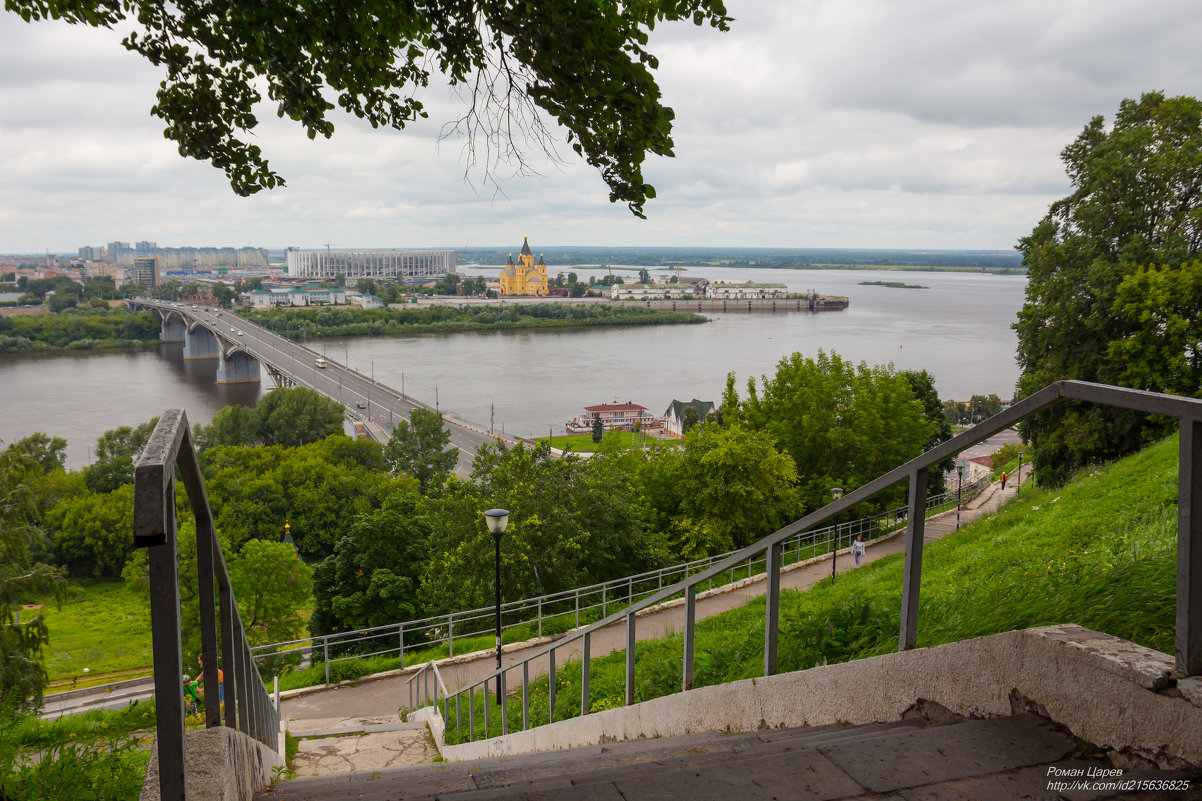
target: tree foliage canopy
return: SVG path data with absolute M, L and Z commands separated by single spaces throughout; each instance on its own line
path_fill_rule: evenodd
M 270 0 L 249 4 L 228 0 L 202 4 L 168 4 L 144 0 L 9 0 L 5 5 L 28 21 L 55 18 L 96 27 L 134 26 L 122 44 L 166 71 L 151 113 L 168 123 L 164 134 L 178 144 L 181 155 L 208 161 L 225 172 L 237 194 L 246 195 L 284 183 L 250 139 L 259 122 L 256 113 L 263 85 L 279 116 L 295 120 L 311 138 L 332 136 L 334 105 L 374 126 L 401 129 L 427 112 L 415 93 L 427 86 L 435 69 L 465 91 L 467 108 L 455 129 L 465 133 L 472 153 L 478 136 L 485 138 L 487 168 L 504 159 L 523 159 L 517 137 L 525 133 L 546 148 L 548 135 L 537 116 L 540 108 L 565 128 L 572 148 L 603 174 L 613 202 L 624 201 L 637 216 L 655 190 L 641 177 L 644 154 L 672 155 L 672 110 L 664 106 L 653 73 L 659 62 L 647 49 L 648 33 L 659 22 L 684 20 L 725 30 L 729 21 L 721 0 L 648 0 L 641 2 L 551 0 L 517 3 L 503 2 L 397 3 L 380 0 L 292 3 Z
M 753 429 L 765 431 L 795 461 L 805 508 L 814 509 L 828 502 L 830 487 L 855 488 L 920 454 L 937 429 L 937 421 L 928 419 L 907 377 L 886 366 L 854 365 L 834 353 L 819 352 L 813 360 L 797 352 L 781 360 L 773 377 L 762 376 L 759 388 L 753 379 L 748 381 L 749 397 L 738 404 L 737 418 Z M 735 400 L 723 393 L 724 420 L 729 424 L 736 422 L 726 410 Z
M 1188 330 L 1202 311 L 1202 295 L 1181 298 L 1165 293 L 1169 286 L 1193 281 L 1186 265 L 1202 255 L 1202 102 L 1150 92 L 1136 100 L 1124 99 L 1109 131 L 1102 116 L 1095 116 L 1061 155 L 1074 192 L 1053 204 L 1048 213 L 1019 245 L 1029 276 L 1026 301 L 1017 321 L 1019 363 L 1022 369 L 1017 396 L 1023 397 L 1058 379 L 1075 379 L 1122 384 L 1142 383 L 1142 389 L 1197 392 L 1198 383 L 1186 388 L 1176 381 L 1189 373 L 1180 357 L 1190 346 Z M 1034 461 L 1040 482 L 1061 483 L 1073 469 L 1093 459 L 1112 457 L 1138 448 L 1163 430 L 1158 422 L 1129 411 L 1063 402 L 1027 420 L 1023 433 L 1034 444 Z M 1171 307 L 1162 314 L 1147 307 L 1157 294 Z M 1175 338 L 1175 344 L 1144 348 L 1167 335 Z
M 450 444 L 451 433 L 445 427 L 442 413 L 422 408 L 412 410 L 409 420 L 400 420 L 395 427 L 392 438 L 384 448 L 384 457 L 395 474 L 403 473 L 417 478 L 423 491 L 442 484 L 455 468 L 458 460 L 458 450 Z

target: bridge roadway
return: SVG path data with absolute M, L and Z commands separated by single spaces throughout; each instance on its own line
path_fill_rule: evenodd
M 342 404 L 347 418 L 363 422 L 371 437 L 382 444 L 387 442 L 396 423 L 407 418 L 414 409 L 432 407 L 399 392 L 302 345 L 294 342 L 229 311 L 203 306 L 192 308 L 190 304 L 146 299 L 133 299 L 130 306 L 156 310 L 166 320 L 170 314 L 180 316 L 191 331 L 197 324 L 215 334 L 225 356 L 241 350 L 259 362 L 279 386 L 299 385 L 308 387 Z M 462 477 L 470 476 L 472 459 L 479 445 L 499 439 L 514 443 L 514 438 L 488 434 L 487 429 L 444 413 L 444 419 L 459 457 L 455 472 Z M 316 367 L 318 357 L 326 360 L 327 368 Z

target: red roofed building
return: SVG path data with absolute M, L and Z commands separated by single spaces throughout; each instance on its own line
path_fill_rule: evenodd
M 646 408 L 638 404 L 628 402 L 623 404 L 618 403 L 589 406 L 584 408 L 583 422 L 588 426 L 592 426 L 594 421 L 599 419 L 606 428 L 619 428 L 631 425 L 637 421 L 648 423 L 656 419 Z

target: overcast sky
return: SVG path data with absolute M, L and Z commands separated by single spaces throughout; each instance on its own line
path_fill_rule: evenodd
M 581 162 L 538 165 L 544 174 L 483 185 L 478 170 L 468 174 L 458 141 L 438 142 L 438 132 L 461 108 L 446 87 L 433 85 L 422 95 L 432 118 L 404 132 L 374 130 L 348 117 L 337 117 L 334 139 L 314 141 L 264 107 L 256 141 L 289 185 L 248 198 L 235 197 L 220 170 L 179 155 L 149 111 L 160 74 L 118 44 L 121 34 L 52 22 L 25 24 L 13 13 L 0 12 L 0 253 L 65 252 L 114 240 L 155 240 L 161 245 L 397 247 L 517 246 L 528 233 L 533 247 L 564 245 L 669 245 L 987 249 L 1009 249 L 1068 188 L 1058 153 L 1096 113 L 1111 119 L 1121 99 L 1156 89 L 1172 95 L 1202 93 L 1202 1 L 1016 0 L 982 3 L 959 0 L 732 0 L 727 9 L 735 19 L 729 34 L 681 23 L 657 29 L 652 41 L 666 102 L 676 110 L 675 159 L 650 158 L 644 175 L 659 191 L 642 221 L 610 202 L 600 174 Z

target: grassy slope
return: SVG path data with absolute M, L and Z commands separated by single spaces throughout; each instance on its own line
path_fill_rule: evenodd
M 1077 623 L 1171 654 L 1173 647 L 1175 589 L 1176 473 L 1176 438 L 1087 475 L 1060 491 L 1044 491 L 1023 486 L 1023 498 L 990 517 L 925 548 L 918 645 L 931 645 L 1016 629 L 1060 623 Z M 896 650 L 903 557 L 895 554 L 805 592 L 786 591 L 781 598 L 780 670 L 787 671 L 890 652 Z M 697 687 L 762 675 L 764 604 L 761 600 L 698 624 L 695 669 Z M 683 640 L 676 636 L 638 644 L 636 697 L 641 701 L 679 690 Z M 589 706 L 595 710 L 621 705 L 625 655 L 617 652 L 592 661 Z M 581 668 L 574 662 L 558 672 L 556 720 L 579 714 Z M 546 679 L 531 685 L 531 721 L 546 720 Z M 511 726 L 521 725 L 521 704 L 519 695 L 508 702 Z M 478 695 L 476 733 L 481 733 L 483 699 Z M 499 729 L 498 714 L 492 712 L 492 729 Z
M 45 616 L 50 633 L 50 643 L 45 650 L 47 667 L 52 684 L 70 683 L 73 678 L 79 678 L 82 685 L 83 668 L 88 667 L 91 682 L 102 675 L 113 681 L 136 675 L 148 675 L 152 663 L 149 608 L 145 594 L 130 590 L 120 581 L 99 581 L 70 587 L 67 599 L 59 610 L 51 599 L 44 599 L 45 608 L 40 610 Z M 47 691 L 54 692 L 68 687 L 53 686 Z

